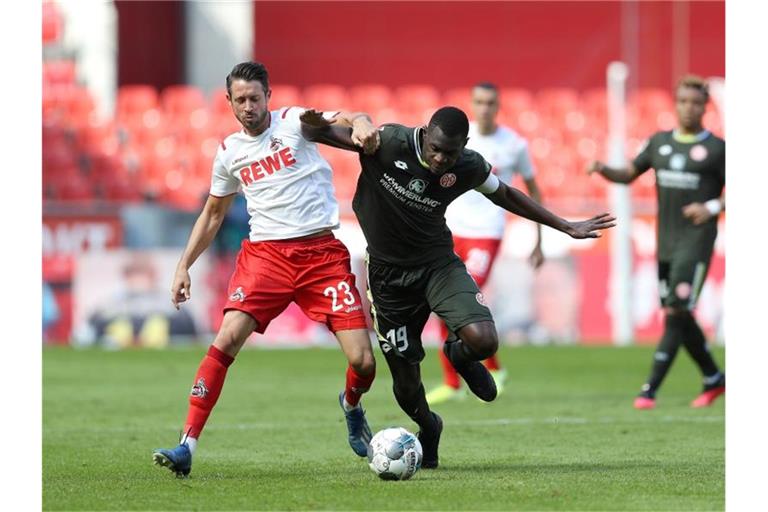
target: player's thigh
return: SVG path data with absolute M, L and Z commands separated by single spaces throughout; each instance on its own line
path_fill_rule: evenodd
M 251 333 L 255 331 L 258 327 L 258 323 L 250 314 L 237 310 L 230 310 L 225 313 L 220 327 L 213 344 L 215 346 L 232 357 L 236 356 Z
M 668 308 L 692 310 L 696 305 L 708 271 L 711 254 L 702 254 L 700 255 L 689 255 L 664 262 L 659 262 L 659 289 L 662 306 Z
M 414 363 L 420 362 L 424 357 L 421 335 L 430 313 L 428 304 L 424 296 L 423 283 L 423 268 L 405 269 L 368 263 L 368 286 L 367 290 L 374 330 L 381 348 L 385 355 L 393 355 Z
M 432 271 L 426 290 L 426 297 L 431 310 L 437 314 L 445 323 L 449 330 L 456 332 L 463 327 L 473 323 L 486 322 L 493 322 L 493 318 L 482 293 L 462 262 L 457 258 L 440 265 Z
M 357 288 L 355 275 L 351 271 L 349 252 L 341 242 L 334 238 L 319 246 L 307 248 L 303 255 L 300 272 L 296 282 L 295 301 L 309 318 L 324 324 L 334 333 L 341 331 L 366 329 L 367 325 L 359 292 Z
M 255 331 L 262 334 L 271 321 L 281 313 L 292 301 L 294 293 L 294 287 L 288 263 L 280 255 L 270 251 L 266 244 L 255 243 L 245 240 L 238 255 L 235 270 L 230 279 L 227 292 L 227 300 L 223 308 L 225 314 L 229 311 L 236 310 L 250 315 L 257 323 Z

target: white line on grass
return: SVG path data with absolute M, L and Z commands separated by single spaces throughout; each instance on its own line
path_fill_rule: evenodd
M 513 425 L 576 425 L 599 424 L 643 424 L 666 423 L 721 423 L 725 421 L 724 416 L 668 416 L 627 418 L 601 417 L 597 418 L 567 417 L 533 418 L 529 417 L 519 418 L 501 418 L 482 420 L 471 420 L 449 421 L 450 426 L 473 427 L 497 427 Z M 270 422 L 252 422 L 232 424 L 212 424 L 207 426 L 205 430 L 270 430 L 277 429 L 286 430 L 305 429 L 306 425 L 289 422 L 280 423 Z M 103 427 L 93 426 L 76 428 L 72 427 L 63 428 L 52 426 L 44 427 L 44 432 L 135 432 L 146 427 L 139 425 L 119 426 Z M 339 422 L 313 422 L 312 428 L 336 428 Z M 171 429 L 179 427 L 171 425 L 165 428 Z

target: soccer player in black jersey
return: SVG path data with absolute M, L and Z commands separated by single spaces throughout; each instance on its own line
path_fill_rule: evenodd
M 657 250 L 660 298 L 665 315 L 664 334 L 655 352 L 651 372 L 634 403 L 636 409 L 650 409 L 655 407 L 655 396 L 674 359 L 681 343 L 698 366 L 703 376 L 703 392 L 691 402 L 692 407 L 710 406 L 717 397 L 725 392 L 725 378 L 707 348 L 705 337 L 692 313 L 706 276 L 717 233 L 717 216 L 725 207 L 721 196 L 725 183 L 725 142 L 702 127 L 702 120 L 709 97 L 707 83 L 698 77 L 688 76 L 680 81 L 675 92 L 678 126 L 675 130 L 658 132 L 650 138 L 635 159 L 624 168 L 611 168 L 598 161 L 589 166 L 588 173 L 598 173 L 612 182 L 629 184 L 651 167 L 655 169 L 658 195 Z
M 368 292 L 375 332 L 393 377 L 394 395 L 399 405 L 420 428 L 419 436 L 424 452 L 422 467 L 433 468 L 438 466 L 438 446 L 443 420 L 429 409 L 420 375 L 420 363 L 424 356 L 421 334 L 430 312 L 435 312 L 447 325 L 451 334 L 442 349 L 473 393 L 485 401 L 492 401 L 497 393 L 493 378 L 481 361 L 494 354 L 498 347 L 497 334 L 491 314 L 480 291 L 453 249 L 453 240 L 444 217 L 447 204 L 471 188 L 480 191 L 500 207 L 526 218 L 552 227 L 577 239 L 599 237 L 601 230 L 613 226 L 615 218 L 606 213 L 581 222 L 570 222 L 555 215 L 516 189 L 506 185 L 491 173 L 491 167 L 479 153 L 465 148 L 469 124 L 465 113 L 455 107 L 443 107 L 434 114 L 427 126 L 413 128 L 388 123 L 379 128 L 378 148 L 372 153 L 363 151 L 352 142 L 350 129 L 335 126 L 316 112 L 307 111 L 301 116 L 303 133 L 307 139 L 359 152 L 362 169 L 353 201 L 353 207 L 367 241 Z

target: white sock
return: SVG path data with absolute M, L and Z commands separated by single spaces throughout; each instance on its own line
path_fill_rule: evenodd
M 180 444 L 186 443 L 191 453 L 193 456 L 196 449 L 198 440 L 196 438 L 185 436 L 182 440 Z
M 721 377 L 721 374 L 722 373 L 718 372 L 711 376 L 705 376 L 703 379 L 705 385 L 711 385 L 717 382 Z
M 350 411 L 360 407 L 360 406 L 359 402 L 358 405 L 354 406 L 350 405 L 346 400 L 346 398 L 344 398 L 343 403 L 343 407 L 344 411 Z

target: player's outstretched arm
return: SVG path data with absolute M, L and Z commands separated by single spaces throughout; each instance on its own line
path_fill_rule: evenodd
M 190 299 L 191 295 L 190 289 L 191 281 L 188 270 L 204 250 L 210 245 L 219 229 L 227 212 L 233 201 L 235 193 L 224 197 L 209 196 L 203 209 L 193 227 L 187 244 L 176 269 L 171 289 L 171 300 L 174 306 L 179 310 L 179 304 Z
M 628 184 L 632 183 L 640 174 L 637 171 L 632 163 L 629 163 L 627 167 L 623 168 L 615 168 L 607 166 L 603 162 L 595 160 L 588 165 L 586 170 L 588 175 L 595 173 L 602 175 L 607 180 L 615 183 Z
M 331 119 L 326 119 L 321 113 L 309 108 L 300 116 L 302 135 L 308 140 L 356 152 L 363 152 L 368 155 L 375 153 L 380 144 L 380 135 L 367 114 L 361 113 L 349 113 L 343 112 Z
M 486 195 L 491 201 L 508 211 L 528 219 L 551 227 L 565 233 L 574 238 L 580 239 L 587 238 L 596 238 L 601 236 L 600 230 L 606 229 L 615 226 L 615 218 L 607 213 L 600 214 L 584 221 L 572 222 L 559 217 L 518 190 L 499 181 L 499 186 L 495 192 Z

